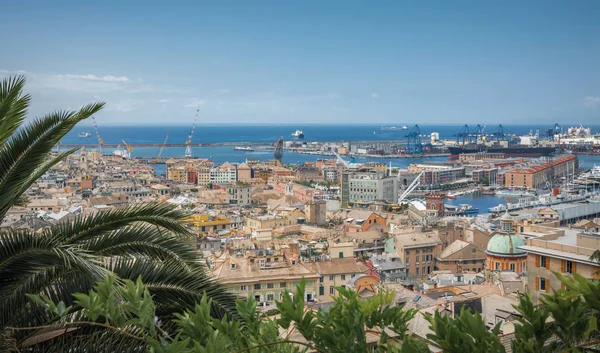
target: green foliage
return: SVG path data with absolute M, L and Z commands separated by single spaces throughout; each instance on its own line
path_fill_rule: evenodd
M 69 310 L 74 317 L 78 310 L 73 293 L 88 293 L 96 281 L 102 280 L 109 274 L 116 275 L 117 280 L 134 280 L 141 275 L 146 279 L 147 289 L 154 297 L 158 316 L 167 321 L 176 312 L 182 312 L 187 308 L 193 308 L 205 291 L 212 300 L 211 314 L 220 318 L 226 313 L 235 314 L 235 296 L 210 277 L 199 254 L 185 241 L 193 236 L 183 228 L 180 223 L 185 214 L 166 204 L 150 203 L 100 212 L 94 215 L 76 216 L 72 221 L 59 223 L 40 232 L 25 230 L 3 230 L 0 235 L 0 327 L 44 325 Z M 70 150 L 59 154 L 52 153 L 52 148 L 78 123 L 92 116 L 103 108 L 104 103 L 89 104 L 76 111 L 57 111 L 25 123 L 30 97 L 23 93 L 26 78 L 19 76 L 0 82 L 0 221 L 10 209 L 26 201 L 25 192 L 39 177 L 74 151 Z M 27 301 L 26 293 L 39 295 L 38 300 Z M 47 310 L 52 302 L 60 303 L 54 308 Z
M 443 315 L 436 311 L 434 316 L 428 316 L 427 319 L 430 323 L 433 334 L 428 334 L 427 338 L 438 344 L 442 348 L 444 352 L 453 353 L 466 353 L 477 352 L 502 353 L 506 351 L 498 336 L 501 327 L 499 323 L 490 330 L 487 329 L 479 312 L 474 314 L 467 310 L 463 310 L 456 319 Z
M 257 304 L 251 296 L 247 301 L 240 300 L 236 301 L 237 312 L 241 320 L 231 320 L 226 316 L 220 319 L 211 315 L 211 299 L 204 295 L 194 308 L 175 315 L 173 333 L 166 332 L 156 318 L 156 307 L 148 289 L 139 278 L 135 281 L 126 280 L 122 282 L 108 276 L 103 282 L 96 283 L 88 294 L 75 294 L 75 305 L 81 309 L 77 317 L 72 316 L 73 309 L 62 302 L 55 303 L 43 296 L 30 295 L 31 300 L 44 306 L 54 317 L 70 318 L 74 320 L 61 320 L 55 327 L 83 327 L 87 325 L 98 327 L 101 331 L 81 336 L 84 341 L 96 340 L 122 346 L 122 340 L 113 337 L 127 338 L 129 343 L 124 351 L 146 351 L 158 353 L 169 353 L 173 352 L 192 353 L 252 352 L 261 353 L 296 353 L 309 351 L 328 352 L 370 352 L 374 348 L 367 345 L 367 334 L 374 333 L 381 338 L 376 343 L 379 352 L 428 352 L 425 343 L 406 336 L 408 322 L 416 313 L 412 310 L 404 310 L 399 306 L 393 306 L 393 293 L 385 291 L 371 299 L 361 301 L 357 294 L 348 289 L 337 288 L 340 294 L 331 308 L 315 312 L 304 307 L 303 298 L 305 280 L 296 289 L 296 295 L 285 294 L 283 300 L 277 304 L 282 316 L 276 320 L 259 315 Z M 79 334 L 71 340 L 70 345 L 52 347 L 53 351 L 80 351 L 76 347 L 90 347 L 81 343 Z M 288 337 L 281 334 L 281 329 L 293 329 L 303 337 L 299 338 Z

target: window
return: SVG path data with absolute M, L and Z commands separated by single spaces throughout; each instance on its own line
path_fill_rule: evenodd
M 416 274 L 418 277 L 419 273 L 419 268 L 416 268 Z
M 240 291 L 247 291 L 248 289 L 248 287 L 244 285 L 243 285 L 241 286 L 240 287 Z
M 346 275 L 344 274 L 341 275 L 341 280 L 345 280 L 346 279 Z
M 545 292 L 547 290 L 546 287 L 547 286 L 546 279 L 544 277 L 540 277 L 539 280 L 539 291 L 541 291 Z
M 236 269 L 236 264 L 235 263 L 231 263 L 231 269 Z
M 255 290 L 259 290 L 261 289 L 261 285 L 260 283 L 258 284 L 254 284 L 254 288 Z
M 287 284 L 286 282 L 281 282 L 280 284 L 280 288 L 286 288 Z
M 495 264 L 495 270 L 500 270 L 500 264 L 501 263 L 497 262 Z
M 319 295 L 322 295 L 320 296 L 324 295 L 324 288 L 325 287 L 321 286 L 319 288 Z
M 548 267 L 549 262 L 546 256 L 540 256 L 539 259 L 539 267 L 549 268 Z
M 343 252 L 339 252 L 339 258 L 344 258 L 344 253 Z
M 274 295 L 272 294 L 267 294 L 267 301 L 268 301 L 272 302 L 274 299 Z
M 294 258 L 291 262 L 292 265 L 296 265 L 296 261 Z
M 324 282 L 324 278 L 322 275 L 319 280 L 320 283 L 323 283 Z
M 565 270 L 564 272 L 571 274 L 573 274 L 575 271 L 575 267 L 573 262 L 571 261 L 565 261 Z
M 267 283 L 267 288 L 270 289 L 274 288 L 274 283 Z
M 329 294 L 334 294 L 334 287 L 330 287 L 329 292 Z
M 515 265 L 516 264 L 512 263 L 510 265 L 510 271 L 511 271 L 515 272 L 516 268 L 515 269 Z
M 335 276 L 334 275 L 330 275 L 329 278 L 330 281 L 334 281 L 335 280 Z

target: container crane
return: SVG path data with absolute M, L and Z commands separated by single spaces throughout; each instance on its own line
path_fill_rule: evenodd
M 157 164 L 159 160 L 166 145 L 167 141 L 169 137 L 169 133 L 167 133 L 166 136 L 156 157 L 155 160 L 151 161 L 150 164 Z
M 199 109 L 197 109 L 196 113 L 191 130 L 189 134 L 188 139 L 185 143 L 186 145 L 186 150 L 185 157 L 189 158 L 193 156 L 192 151 L 191 143 L 192 139 L 195 129 L 198 117 L 199 111 Z
M 103 148 L 104 142 L 100 135 L 96 121 L 94 116 L 92 116 L 93 125 L 99 144 L 99 148 L 102 156 L 103 153 Z

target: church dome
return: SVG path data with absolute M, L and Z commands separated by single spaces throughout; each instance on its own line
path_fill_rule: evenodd
M 525 245 L 524 240 L 518 235 L 514 233 L 498 233 L 491 238 L 488 243 L 486 253 L 490 253 L 492 255 L 523 255 L 526 253 L 524 251 L 517 248 Z

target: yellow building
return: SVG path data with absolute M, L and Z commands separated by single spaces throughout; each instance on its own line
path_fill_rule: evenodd
M 192 226 L 195 230 L 197 234 L 216 233 L 223 230 L 228 230 L 231 228 L 231 224 L 230 220 L 224 217 L 220 216 L 212 216 L 208 214 L 194 214 L 184 219 L 182 223 Z
M 180 165 L 178 166 L 174 166 L 167 168 L 167 170 L 166 179 L 169 180 L 183 183 L 187 181 L 187 171 L 185 167 Z

